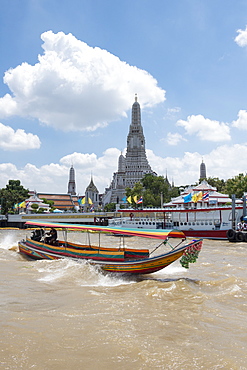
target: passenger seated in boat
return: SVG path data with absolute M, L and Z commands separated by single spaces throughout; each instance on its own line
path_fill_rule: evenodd
M 52 228 L 51 228 L 50 232 L 46 235 L 50 235 L 49 236 L 45 238 L 45 243 L 53 245 L 57 244 L 56 243 L 57 237 L 57 233 L 56 229 Z
M 32 232 L 31 240 L 32 238 L 32 240 L 40 242 L 42 237 L 44 236 L 44 231 L 41 227 L 40 229 L 37 229 Z

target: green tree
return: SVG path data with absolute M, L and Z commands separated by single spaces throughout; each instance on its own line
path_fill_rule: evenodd
M 130 187 L 125 189 L 127 198 L 131 197 L 132 201 L 131 206 L 135 208 L 139 207 L 134 200 L 135 198 L 139 199 L 142 195 L 143 199 L 143 203 L 142 206 L 147 207 L 161 207 L 161 201 L 166 202 L 170 201 L 171 197 L 175 197 L 179 195 L 179 189 L 175 187 L 170 186 L 169 182 L 162 176 L 156 176 L 151 174 L 147 174 L 140 182 L 136 183 L 132 190 Z
M 38 212 L 37 211 L 39 207 L 40 206 L 36 203 L 33 203 L 31 206 L 31 207 L 34 212 Z
M 109 203 L 105 205 L 104 210 L 106 212 L 114 212 L 116 209 L 116 203 Z
M 54 204 L 54 201 L 50 200 L 45 199 L 47 198 L 42 198 L 43 203 L 47 204 L 52 208 Z
M 1 208 L 1 212 L 2 214 L 6 214 L 8 212 L 13 212 L 14 205 L 23 201 L 28 198 L 29 194 L 29 190 L 24 188 L 21 184 L 19 180 L 9 180 L 9 182 L 6 186 L 5 188 L 0 189 Z
M 209 177 L 205 180 L 209 183 L 208 184 L 214 187 L 216 187 L 218 192 L 225 193 L 226 191 L 226 185 L 225 180 L 222 179 Z
M 169 197 L 168 201 L 170 201 L 172 197 L 173 198 L 178 197 L 180 194 L 179 188 L 178 187 L 174 187 L 173 185 L 173 187 L 169 189 L 168 194 L 168 199 Z
M 247 176 L 242 173 L 240 173 L 240 174 L 231 179 L 226 180 L 226 182 L 225 186 L 227 194 L 231 197 L 234 193 L 236 196 L 236 198 L 242 198 L 243 195 L 246 191 L 247 193 Z
M 170 193 L 171 187 L 167 179 L 162 176 L 155 176 L 151 174 L 146 174 L 142 180 L 141 180 L 145 190 L 143 194 L 144 204 L 146 206 L 151 206 L 160 207 L 161 205 L 161 201 L 163 198 L 163 202 L 168 202 L 171 198 Z
M 138 208 L 138 206 L 135 201 L 134 199 L 138 200 L 142 195 L 144 190 L 143 185 L 142 186 L 141 182 L 137 182 L 133 188 L 134 189 L 128 188 L 125 189 L 126 195 L 127 200 L 129 197 L 131 200 L 131 202 L 128 201 L 128 204 L 132 206 L 130 207 L 137 208 Z

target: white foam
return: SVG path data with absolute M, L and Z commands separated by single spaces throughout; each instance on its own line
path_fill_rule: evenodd
M 72 260 L 64 259 L 48 261 L 47 260 L 37 261 L 35 267 L 36 265 L 37 270 L 42 276 L 37 280 L 49 283 L 63 281 L 68 283 L 72 282 L 77 284 L 81 286 L 88 286 L 95 287 L 99 286 L 110 287 L 129 284 L 136 282 L 130 278 L 126 278 L 122 276 L 118 276 L 111 274 L 104 274 L 97 266 L 93 266 L 84 261 L 77 262 Z
M 0 244 L 0 248 L 3 249 L 8 250 L 12 248 L 17 246 L 20 238 L 18 236 L 11 233 L 9 233 L 5 235 L 1 235 Z

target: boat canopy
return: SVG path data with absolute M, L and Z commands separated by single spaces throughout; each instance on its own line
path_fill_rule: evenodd
M 182 231 L 169 229 L 133 229 L 123 228 L 93 225 L 86 225 L 65 223 L 51 222 L 46 222 L 38 220 L 30 220 L 25 223 L 25 225 L 30 226 L 41 227 L 56 228 L 85 231 L 94 232 L 110 233 L 118 235 L 126 235 L 143 237 L 147 238 L 162 239 L 164 240 L 168 238 L 178 238 L 187 239 Z

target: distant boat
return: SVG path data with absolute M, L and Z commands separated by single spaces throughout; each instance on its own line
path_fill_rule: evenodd
M 116 217 L 108 220 L 108 225 L 112 227 L 114 226 L 128 228 L 159 229 L 177 229 L 182 231 L 186 237 L 216 239 L 223 239 L 227 240 L 227 230 L 234 228 L 233 225 L 238 223 L 244 215 L 244 211 L 243 200 L 237 198 L 234 203 L 234 211 L 232 207 L 232 200 L 227 194 L 219 193 L 216 188 L 211 186 L 204 180 L 197 186 L 185 188 L 177 198 L 172 198 L 169 203 L 163 204 L 163 208 L 121 209 L 117 210 L 121 217 Z
M 20 253 L 33 259 L 46 259 L 51 260 L 56 259 L 67 258 L 79 261 L 84 260 L 93 265 L 99 266 L 102 270 L 116 273 L 147 274 L 155 272 L 164 268 L 180 258 L 181 265 L 188 268 L 190 263 L 195 262 L 202 247 L 202 240 L 194 240 L 188 244 L 184 244 L 186 238 L 183 232 L 175 230 L 154 230 L 114 228 L 101 226 L 91 226 L 72 224 L 45 222 L 35 220 L 26 222 L 26 226 L 33 226 L 41 228 L 58 228 L 66 231 L 64 240 L 51 245 L 42 240 L 42 233 L 39 234 L 38 240 L 34 237 L 23 240 L 19 242 L 19 249 Z M 139 249 L 124 247 L 101 247 L 99 238 L 99 246 L 87 244 L 76 244 L 67 241 L 67 230 L 70 230 L 103 233 L 109 233 L 115 235 L 121 234 L 124 236 L 133 236 L 145 238 L 156 239 L 160 243 L 152 251 L 144 248 Z M 170 251 L 157 254 L 157 250 L 165 246 L 170 247 Z M 177 243 L 173 247 L 174 242 Z
M 141 209 L 143 210 L 122 209 L 118 211 L 121 215 L 121 217 L 116 217 L 108 220 L 108 226 L 112 227 L 157 230 L 178 229 L 184 233 L 186 237 L 190 237 L 227 240 L 227 230 L 231 229 L 232 221 L 232 210 L 230 206 L 226 207 L 217 207 L 193 209 L 178 209 L 173 208 L 169 209 Z M 236 208 L 236 216 L 238 217 L 238 208 Z M 239 213 L 242 214 L 242 209 Z

